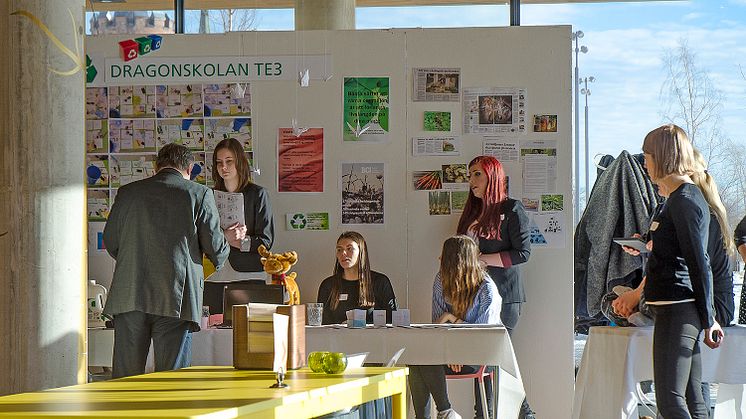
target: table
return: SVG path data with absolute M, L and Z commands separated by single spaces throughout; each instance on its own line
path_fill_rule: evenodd
M 638 419 L 637 405 L 639 401 L 636 389 L 638 382 L 653 379 L 652 360 L 653 327 L 591 327 L 576 379 L 573 413 L 573 419 L 607 418 Z M 744 391 L 746 382 L 746 363 L 744 359 L 746 352 L 746 327 L 733 326 L 724 329 L 726 338 L 720 348 L 713 350 L 700 342 L 701 353 L 703 365 L 703 382 L 720 383 L 714 418 L 746 417 L 746 403 L 740 403 L 746 395 Z
M 17 418 L 47 416 L 143 418 L 154 417 L 185 418 L 200 417 L 240 418 L 309 418 L 340 410 L 352 404 L 358 404 L 392 395 L 394 418 L 406 418 L 406 368 L 353 368 L 340 375 L 329 375 L 304 369 L 289 372 L 287 379 L 289 389 L 272 389 L 268 387 L 275 381 L 273 372 L 238 370 L 228 367 L 208 367 L 192 367 L 179 370 L 155 373 L 44 391 L 0 397 L 0 416 Z
M 336 326 L 306 327 L 306 351 L 324 350 L 350 353 L 369 352 L 367 362 L 386 363 L 399 348 L 407 348 L 398 363 L 406 365 L 451 364 L 469 364 L 498 366 L 495 405 L 500 418 L 516 418 L 525 393 L 517 360 L 507 330 L 502 326 L 484 326 L 476 327 L 451 327 L 407 328 L 399 327 L 352 329 Z M 192 351 L 192 365 L 232 365 L 232 329 L 207 329 L 193 334 Z M 113 343 L 113 330 L 93 330 L 89 331 L 89 365 L 110 366 Z
M 398 363 L 408 365 L 453 364 L 469 364 L 497 366 L 497 374 L 494 392 L 496 418 L 516 418 L 525 395 L 522 379 L 511 341 L 506 329 L 502 326 L 472 325 L 465 327 L 437 327 L 428 325 L 421 327 L 397 327 L 354 329 L 328 325 L 317 327 L 306 326 L 306 351 L 321 350 L 337 351 L 349 353 L 368 352 L 368 362 L 386 363 L 399 348 L 406 348 Z

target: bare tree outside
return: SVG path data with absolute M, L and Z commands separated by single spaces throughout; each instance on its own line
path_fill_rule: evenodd
M 715 87 L 707 70 L 700 67 L 696 61 L 696 55 L 689 47 L 687 41 L 682 38 L 676 48 L 664 52 L 663 59 L 666 71 L 666 78 L 661 89 L 661 95 L 664 107 L 663 116 L 667 121 L 681 125 L 689 135 L 692 142 L 703 154 L 710 164 L 716 164 L 723 160 L 725 152 L 720 146 L 725 139 L 719 127 L 721 122 L 720 115 L 725 98 L 723 92 Z
M 666 121 L 682 126 L 686 130 L 695 146 L 703 155 L 708 162 L 708 172 L 715 178 L 719 188 L 722 201 L 727 211 L 731 225 L 735 225 L 746 212 L 746 171 L 743 164 L 746 154 L 744 147 L 724 135 L 721 129 L 722 120 L 720 116 L 726 99 L 724 93 L 715 86 L 708 71 L 698 65 L 695 53 L 690 49 L 686 40 L 681 40 L 676 48 L 665 51 L 663 56 L 666 78 L 660 90 L 663 107 L 662 115 Z
M 219 10 L 213 10 L 209 11 L 210 26 L 216 34 L 222 32 L 224 33 L 238 31 L 250 31 L 256 29 L 258 22 L 256 9 L 223 9 Z

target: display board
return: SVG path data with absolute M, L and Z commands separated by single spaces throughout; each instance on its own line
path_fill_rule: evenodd
M 137 55 L 119 44 L 128 37 L 88 37 L 86 45 L 91 67 L 97 70 L 88 87 L 88 154 L 93 182 L 88 186 L 91 218 L 89 233 L 89 276 L 108 286 L 114 265 L 99 242 L 106 210 L 123 179 L 121 166 L 139 175 L 161 145 L 175 140 L 188 145 L 207 163 L 211 148 L 222 135 L 242 135 L 256 170 L 254 181 L 270 190 L 276 229 L 274 251 L 297 250 L 300 259 L 296 266 L 302 301 L 315 301 L 319 283 L 333 272 L 335 239 L 342 231 L 357 230 L 366 237 L 373 269 L 389 275 L 400 306 L 410 308 L 413 322 L 430 321 L 432 284 L 443 240 L 453 234 L 468 190 L 464 167 L 475 155 L 493 154 L 505 164 L 511 197 L 522 200 L 532 218 L 532 255 L 522 269 L 527 299 L 513 341 L 532 406 L 541 416 L 570 417 L 573 387 L 572 150 L 570 26 L 501 28 L 283 32 L 252 32 L 221 35 L 175 35 L 139 42 Z M 110 174 L 105 185 L 98 172 L 111 171 L 115 160 L 119 169 L 119 182 Z M 235 90 L 246 88 L 244 97 Z

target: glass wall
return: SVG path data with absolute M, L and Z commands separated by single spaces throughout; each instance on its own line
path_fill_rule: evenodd
M 86 35 L 125 34 L 167 34 L 175 32 L 175 24 L 173 11 L 98 11 L 94 12 L 86 12 Z

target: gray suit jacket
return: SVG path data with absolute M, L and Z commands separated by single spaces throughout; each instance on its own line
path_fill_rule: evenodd
M 150 314 L 178 318 L 196 323 L 195 330 L 200 321 L 204 282 L 202 259 L 203 252 L 219 268 L 224 264 L 229 254 L 229 247 L 220 228 L 218 212 L 211 189 L 183 178 L 177 170 L 165 168 L 150 178 L 126 185 L 119 189 L 102 236 L 108 252 L 116 261 L 115 272 L 104 310 L 104 314 L 110 317 L 130 311 L 139 311 Z

